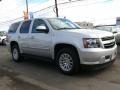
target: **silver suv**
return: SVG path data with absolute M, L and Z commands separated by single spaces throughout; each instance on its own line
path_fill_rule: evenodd
M 59 70 L 66 74 L 73 74 L 79 71 L 81 65 L 90 66 L 98 66 L 96 67 L 102 66 L 106 66 L 114 61 L 117 53 L 117 46 L 115 42 L 115 39 L 112 33 L 104 31 L 92 30 L 83 29 L 74 23 L 66 19 L 56 18 L 39 18 L 37 19 L 36 19 L 25 21 L 18 22 L 11 25 L 9 29 L 8 36 L 8 45 L 12 54 L 12 57 L 15 62 L 22 60 L 25 55 L 28 55 L 37 56 L 49 58 L 56 62 L 56 64 Z

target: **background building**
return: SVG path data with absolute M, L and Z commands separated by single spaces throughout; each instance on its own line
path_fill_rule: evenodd
M 85 22 L 75 22 L 83 28 L 87 28 L 85 29 L 89 28 L 93 28 L 93 23 L 88 22 L 84 21 Z

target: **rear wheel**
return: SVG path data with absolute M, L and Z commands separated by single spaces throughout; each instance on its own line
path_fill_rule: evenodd
M 12 60 L 16 62 L 18 62 L 22 60 L 22 54 L 21 56 L 20 51 L 18 45 L 13 45 L 12 48 L 11 52 L 12 50 Z
M 63 72 L 65 74 L 71 75 L 77 73 L 79 70 L 80 65 L 80 61 L 77 53 L 73 48 L 64 48 L 60 50 L 57 54 L 56 59 L 57 65 L 59 70 Z
M 6 45 L 6 40 L 4 38 L 2 41 L 2 45 Z

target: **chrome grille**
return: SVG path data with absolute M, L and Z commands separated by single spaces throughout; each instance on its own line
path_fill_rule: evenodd
M 110 43 L 104 44 L 104 48 L 112 48 L 115 44 L 115 42 Z
M 113 40 L 114 38 L 114 36 L 109 36 L 111 37 L 104 37 L 103 36 L 102 41 Z
M 111 48 L 115 46 L 115 40 L 114 36 L 107 36 L 109 37 L 105 37 L 101 38 L 103 43 L 104 48 Z

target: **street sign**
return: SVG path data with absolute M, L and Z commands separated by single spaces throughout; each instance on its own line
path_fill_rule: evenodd
M 33 13 L 31 11 L 29 14 L 30 19 L 33 19 L 34 17 Z

